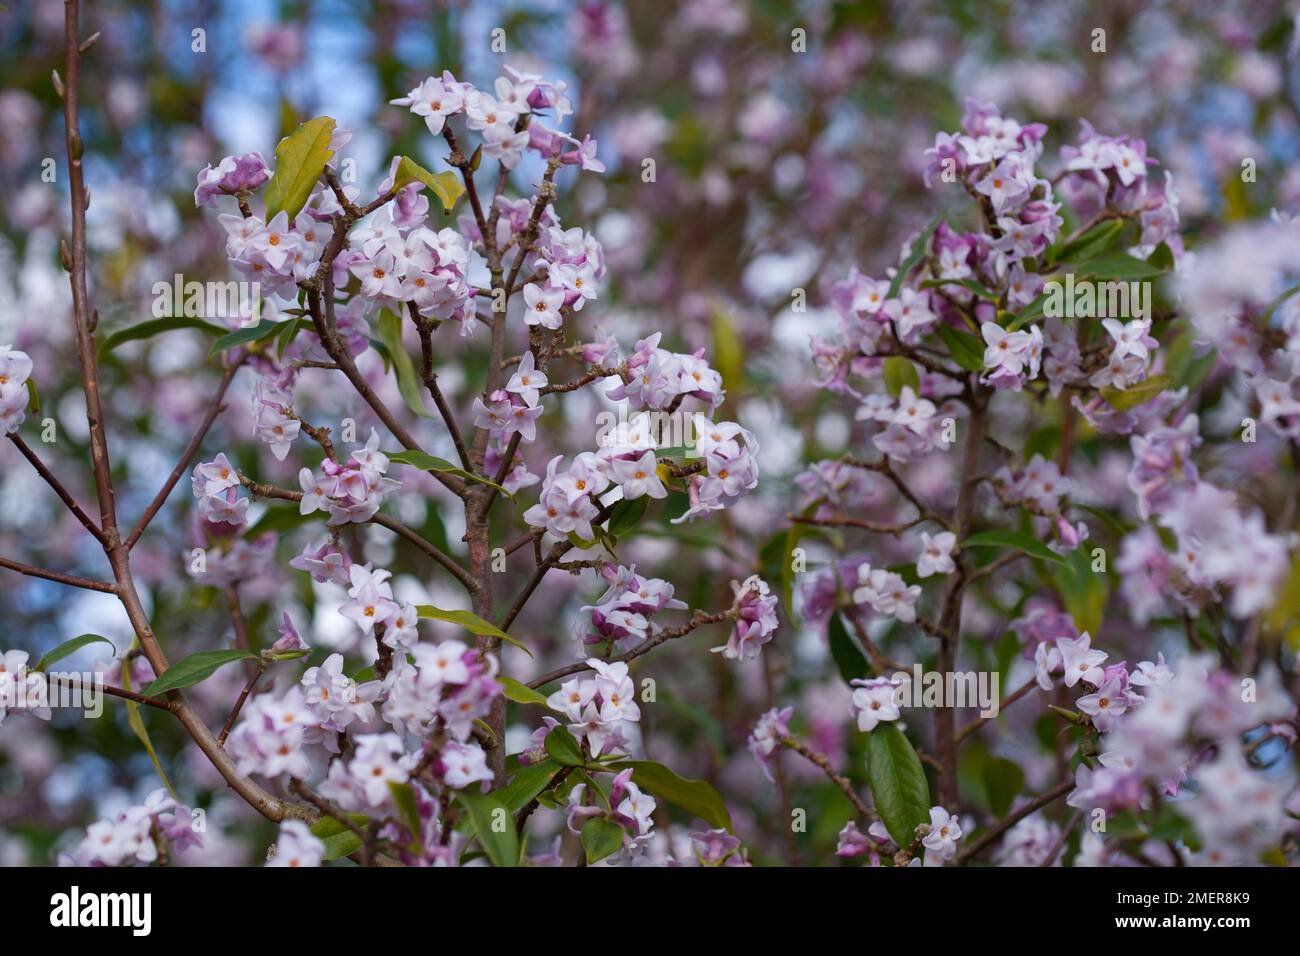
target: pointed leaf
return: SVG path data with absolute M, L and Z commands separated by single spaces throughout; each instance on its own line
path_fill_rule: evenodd
M 467 790 L 457 793 L 457 799 L 466 809 L 473 824 L 480 844 L 493 865 L 499 867 L 512 867 L 517 865 L 519 858 L 519 839 L 513 816 L 496 793 L 483 794 Z
M 157 696 L 170 691 L 194 685 L 204 680 L 224 665 L 242 660 L 257 659 L 258 655 L 250 651 L 239 649 L 225 649 L 200 652 L 185 657 L 168 668 L 166 672 L 149 685 L 145 692 L 146 696 Z
M 978 533 L 968 537 L 960 544 L 963 549 L 977 547 L 993 547 L 1019 550 L 1032 557 L 1061 564 L 1066 563 L 1062 557 L 1049 549 L 1039 540 L 1025 533 L 1008 530 L 999 530 Z
M 431 605 L 418 605 L 417 609 L 418 617 L 443 621 L 456 624 L 477 635 L 497 637 L 521 649 L 531 657 L 532 653 L 526 646 L 500 629 L 469 611 L 461 610 L 444 610 Z
M 283 210 L 291 222 L 304 207 L 315 185 L 333 154 L 329 147 L 336 125 L 335 120 L 326 115 L 305 122 L 277 145 L 275 152 L 276 169 L 265 191 L 265 216 L 267 223 Z
M 435 174 L 430 172 L 404 155 L 399 162 L 394 181 L 394 189 L 398 190 L 409 184 L 417 181 L 428 187 L 440 201 L 445 211 L 450 211 L 466 189 L 455 172 L 447 171 Z
M 52 664 L 69 656 L 81 648 L 91 643 L 102 642 L 115 649 L 115 645 L 105 637 L 94 634 L 83 634 L 59 645 L 43 656 L 33 669 L 37 671 L 44 671 Z
M 709 783 L 682 777 L 664 765 L 651 761 L 634 760 L 618 762 L 610 765 L 611 769 L 618 771 L 631 767 L 633 771 L 632 780 L 642 789 L 700 818 L 716 828 L 731 830 L 732 825 L 729 813 L 721 797 Z
M 408 408 L 417 415 L 427 418 L 434 417 L 424 406 L 421 391 L 421 385 L 410 356 L 401 342 L 401 318 L 389 309 L 382 309 L 378 321 L 378 334 L 391 356 L 399 391 Z
M 422 470 L 450 474 L 495 488 L 508 498 L 514 498 L 505 488 L 488 479 L 465 470 L 444 459 L 416 451 L 406 450 L 385 453 L 390 460 L 416 467 Z
M 889 834 L 900 847 L 909 847 L 916 837 L 916 827 L 929 821 L 930 800 L 927 780 L 919 759 L 910 742 L 894 723 L 881 723 L 867 735 L 867 769 L 875 806 Z
M 593 817 L 585 823 L 580 834 L 587 864 L 593 864 L 620 851 L 624 844 L 624 829 L 608 817 Z

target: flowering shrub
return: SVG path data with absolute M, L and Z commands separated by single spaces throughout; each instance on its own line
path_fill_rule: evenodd
M 768 770 L 783 746 L 824 767 L 871 825 L 864 836 L 854 820 L 841 831 L 838 855 L 928 865 L 970 860 L 997 841 L 1001 863 L 1059 865 L 1076 826 L 1087 817 L 1073 863 L 1256 863 L 1290 843 L 1292 778 L 1274 771 L 1297 732 L 1295 703 L 1261 648 L 1286 633 L 1287 600 L 1277 601 L 1291 566 L 1288 517 L 1271 533 L 1263 509 L 1200 474 L 1195 452 L 1203 440 L 1197 412 L 1214 378 L 1253 397 L 1260 424 L 1287 442 L 1293 395 L 1290 340 L 1271 334 L 1270 318 L 1289 331 L 1297 315 L 1287 287 L 1296 280 L 1300 233 L 1284 221 L 1266 229 L 1270 248 L 1239 286 L 1240 271 L 1202 266 L 1225 251 L 1186 252 L 1178 234 L 1178 192 L 1139 138 L 1102 136 L 1085 122 L 1079 141 L 1062 147 L 1054 176 L 1042 175 L 1044 126 L 1005 118 L 992 106 L 971 101 L 958 132 L 937 134 L 926 181 L 959 185 L 973 207 L 973 231 L 960 231 L 942 216 L 911 241 L 899 266 L 879 281 L 853 271 L 833 292 L 842 332 L 837 342 L 814 338 L 812 352 L 824 387 L 857 404 L 856 419 L 873 424 L 874 461 L 845 456 L 815 464 L 798 479 L 804 497 L 783 551 L 814 529 L 839 529 L 834 560 L 802 586 L 804 615 L 825 622 L 836 663 L 850 685 L 857 729 L 870 735 L 867 764 L 876 806 L 863 806 L 849 783 L 791 733 L 792 708 L 768 712 L 755 727 L 750 746 Z M 959 850 L 961 747 L 999 708 L 958 729 L 951 699 L 938 702 L 925 754 L 937 776 L 938 805 L 928 806 L 928 780 L 912 742 L 901 732 L 900 690 L 917 699 L 910 668 L 886 656 L 904 648 L 946 679 L 964 652 L 986 657 L 1000 627 L 1008 630 L 993 649 L 1000 672 L 1029 674 L 1001 706 L 1026 698 L 1048 708 L 1043 729 L 1064 778 L 1033 799 L 1017 798 L 1027 779 L 1020 766 L 984 751 L 972 760 L 984 777 L 982 832 Z M 1172 298 L 1127 320 L 1064 300 L 1076 287 L 1095 296 L 1173 272 Z M 1176 669 L 1160 653 L 1131 667 L 1090 636 L 1103 628 L 1138 655 L 1151 651 L 1132 639 L 1146 626 L 1183 621 L 1187 644 Z M 1096 498 L 1107 486 L 1094 464 L 1113 441 L 1130 449 L 1127 482 L 1137 522 L 1121 518 L 1121 497 Z M 1061 797 L 1076 811 L 1063 826 L 1035 813 Z M 847 538 L 858 531 L 894 539 L 864 552 Z M 967 608 L 975 589 L 986 589 L 995 618 Z M 914 489 L 909 479 L 932 461 L 928 492 Z M 1038 586 L 1015 577 L 1031 561 Z M 1114 571 L 1123 604 L 1107 602 Z M 1247 416 L 1242 440 L 1254 443 L 1255 419 Z M 1125 830 L 1104 839 L 1119 817 Z
M 374 43 L 383 108 L 358 117 L 342 81 L 301 115 L 306 33 L 287 24 L 250 31 L 247 50 L 284 90 L 280 130 L 187 138 L 136 192 L 106 190 L 127 97 L 114 85 L 102 121 L 82 67 L 123 51 L 122 36 L 82 37 L 71 1 L 54 86 L 63 152 L 55 166 L 70 224 L 23 193 L 12 217 L 32 243 L 0 251 L 0 269 L 45 255 L 69 276 L 69 298 L 40 301 L 41 282 L 21 284 L 23 323 L 0 323 L 0 430 L 18 455 L 4 464 L 5 501 L 58 502 L 60 518 L 5 507 L 0 548 L 15 630 L 0 649 L 0 760 L 42 803 L 0 813 L 0 854 L 86 866 L 236 863 L 406 865 L 1239 865 L 1295 861 L 1296 514 L 1300 249 L 1291 179 L 1247 199 L 1236 164 L 1295 136 L 1272 59 L 1288 22 L 1278 10 L 1225 13 L 1203 37 L 1162 9 L 1151 28 L 1232 47 L 1219 67 L 1251 101 L 1262 143 L 1223 134 L 1201 143 L 1222 186 L 1222 210 L 1196 178 L 1179 55 L 1159 69 L 1125 31 L 1102 77 L 1047 62 L 1064 8 L 1037 43 L 989 11 L 987 63 L 938 68 L 972 27 L 957 15 L 815 3 L 793 26 L 759 3 L 686 3 L 653 26 L 636 7 L 585 1 L 566 14 L 568 70 L 538 66 L 541 47 L 464 61 L 442 33 L 464 25 L 454 13 L 438 20 L 438 69 L 414 68 L 395 36 L 419 18 L 404 6 Z M 1153 88 L 1121 104 L 1104 86 L 1142 64 Z M 0 118 L 19 133 L 34 127 L 24 98 L 0 96 Z M 0 147 L 0 176 L 27 146 Z M 33 819 L 41 840 L 5 833 Z M 1091 124 L 1071 104 L 1092 92 Z

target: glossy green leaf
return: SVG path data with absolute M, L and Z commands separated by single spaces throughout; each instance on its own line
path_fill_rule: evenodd
M 607 527 L 608 533 L 618 538 L 635 529 L 642 519 L 647 511 L 649 500 L 648 496 L 643 496 L 634 500 L 622 499 L 616 503 L 611 510 Z
M 519 703 L 545 706 L 547 701 L 546 696 L 513 678 L 507 677 L 497 677 L 498 682 L 502 684 L 504 696 L 508 699 Z
M 170 691 L 194 685 L 204 680 L 224 665 L 238 661 L 257 659 L 258 655 L 248 650 L 236 649 L 219 650 L 199 652 L 188 656 L 176 662 L 162 675 L 152 682 L 145 692 L 147 696 L 157 696 Z
M 262 319 L 252 325 L 243 327 L 222 336 L 214 342 L 210 350 L 210 355 L 215 355 L 234 347 L 247 345 L 269 339 L 283 332 L 283 327 L 289 323 L 273 321 L 268 319 Z
M 729 813 L 721 797 L 709 783 L 682 777 L 664 765 L 652 761 L 635 760 L 618 762 L 610 765 L 613 770 L 620 771 L 629 767 L 633 769 L 632 780 L 643 790 L 700 818 L 715 828 L 731 830 L 732 825 Z
M 1107 403 L 1119 411 L 1125 411 L 1150 401 L 1169 388 L 1171 383 L 1168 375 L 1153 375 L 1125 389 L 1106 387 L 1100 388 L 1100 394 Z
M 431 605 L 417 605 L 418 617 L 452 623 L 464 628 L 475 635 L 497 637 L 521 649 L 531 657 L 532 653 L 525 645 L 490 623 L 469 611 L 461 610 L 444 610 Z
M 325 816 L 320 818 L 310 829 L 312 834 L 322 841 L 324 848 L 323 860 L 330 861 L 345 857 L 361 848 L 363 844 L 361 837 L 351 829 L 332 817 Z M 363 814 L 348 814 L 349 818 L 359 827 L 364 829 L 370 820 Z
M 593 864 L 620 851 L 624 844 L 624 829 L 607 817 L 592 817 L 582 826 L 581 839 L 587 863 Z
M 575 737 L 564 726 L 556 726 L 548 733 L 544 741 L 544 745 L 548 754 L 561 765 L 570 766 L 582 766 L 587 762 Z
M 978 533 L 971 535 L 961 542 L 961 549 L 990 547 L 1019 550 L 1032 557 L 1057 563 L 1065 563 L 1062 558 L 1037 539 L 1025 533 L 1009 530 L 998 530 Z
M 914 242 L 910 252 L 906 259 L 900 265 L 891 282 L 887 298 L 896 298 L 904 280 L 911 271 L 925 256 L 929 248 L 930 239 L 943 217 L 935 217 L 926 227 Z
M 984 346 L 983 341 L 972 334 L 942 323 L 938 326 L 937 333 L 947 348 L 951 357 L 960 367 L 969 371 L 981 371 L 984 365 Z
M 140 704 L 130 700 L 123 700 L 126 706 L 128 725 L 145 749 L 158 776 L 169 794 L 176 800 L 180 799 L 163 768 L 142 716 Z M 124 690 L 133 690 L 130 666 L 123 666 L 121 679 Z
M 390 460 L 416 467 L 422 470 L 456 475 L 466 480 L 477 482 L 495 488 L 508 498 L 514 498 L 506 489 L 488 479 L 465 470 L 444 459 L 416 451 L 406 450 L 385 453 Z
M 890 356 L 883 361 L 883 376 L 886 387 L 890 394 L 897 397 L 904 387 L 910 387 L 914 394 L 919 395 L 920 391 L 919 377 L 915 367 L 909 359 L 899 356 Z
M 50 665 L 71 655 L 81 648 L 92 643 L 104 643 L 115 650 L 115 645 L 108 639 L 102 636 L 94 634 L 83 634 L 59 645 L 43 656 L 35 666 L 34 671 L 46 671 Z
M 177 316 L 179 317 L 166 317 L 145 321 L 116 331 L 103 340 L 99 350 L 101 356 L 127 342 L 147 339 L 166 332 L 179 329 L 196 329 L 215 336 L 221 336 L 229 330 L 196 317 Z
M 518 813 L 548 787 L 563 767 L 557 760 L 548 759 L 520 768 L 509 783 L 495 791 L 502 804 L 512 813 Z
M 329 146 L 335 130 L 335 120 L 326 115 L 309 120 L 301 125 L 277 145 L 275 152 L 275 171 L 265 190 L 265 218 L 268 223 L 282 210 L 291 222 L 303 208 L 333 153 Z
M 915 838 L 917 826 L 929 822 L 930 799 L 927 781 L 919 759 L 910 742 L 894 722 L 879 723 L 867 736 L 867 769 L 875 806 L 889 834 L 900 847 L 909 847 Z
M 428 187 L 442 204 L 444 211 L 450 211 L 460 197 L 465 192 L 465 188 L 459 176 L 451 171 L 432 173 L 404 155 L 399 162 L 394 181 L 394 189 L 398 189 L 417 181 Z
M 829 619 L 827 629 L 830 652 L 839 672 L 846 683 L 869 676 L 870 668 L 868 658 L 849 632 L 840 613 L 833 613 Z
M 396 376 L 399 392 L 408 408 L 417 415 L 427 418 L 435 417 L 424 407 L 420 381 L 411 358 L 402 343 L 401 328 L 401 318 L 389 309 L 382 309 L 377 322 L 377 334 L 388 350 Z
M 472 822 L 479 842 L 492 864 L 497 867 L 515 867 L 519 859 L 519 838 L 513 816 L 496 793 L 482 794 L 465 790 L 459 792 L 456 798 L 467 811 Z

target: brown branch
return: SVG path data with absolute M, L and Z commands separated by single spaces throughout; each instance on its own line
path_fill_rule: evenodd
M 877 813 L 863 801 L 847 778 L 839 774 L 830 763 L 827 757 L 813 750 L 792 736 L 781 739 L 782 745 L 798 753 L 819 768 L 834 783 L 839 787 L 860 815 L 868 819 L 875 819 Z
M 75 575 L 45 569 L 0 557 L 0 567 L 26 575 L 52 581 L 70 586 L 107 593 L 116 593 L 117 588 L 114 584 L 80 577 Z
M 55 492 L 69 510 L 77 519 L 102 545 L 106 542 L 105 535 L 98 525 L 85 512 L 52 472 L 17 432 L 10 432 L 8 437 L 39 474 Z
M 623 654 L 607 658 L 611 662 L 629 662 L 647 653 L 670 640 L 685 636 L 701 626 L 734 618 L 734 611 L 730 610 L 709 614 L 697 611 L 691 621 L 677 627 L 663 630 L 647 638 Z M 527 686 L 534 689 L 562 678 L 591 669 L 585 661 L 563 666 L 529 682 Z
M 996 840 L 1007 830 L 1026 817 L 1072 791 L 1075 783 L 1071 778 L 1060 782 L 1050 790 L 1007 815 L 959 853 L 954 861 L 956 865 L 961 865 L 971 859 Z
M 225 371 L 220 384 L 198 429 L 188 444 L 170 475 L 143 513 L 124 544 L 128 550 L 132 548 L 164 504 L 180 478 L 190 467 L 205 436 L 224 407 L 222 403 L 227 390 L 235 374 L 248 357 L 248 353 L 242 352 Z

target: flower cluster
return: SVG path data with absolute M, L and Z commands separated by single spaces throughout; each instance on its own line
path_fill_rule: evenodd
M 617 650 L 626 649 L 626 643 L 638 643 L 650 637 L 655 630 L 651 618 L 660 611 L 685 609 L 688 605 L 673 598 L 674 586 L 665 580 L 638 575 L 634 567 L 606 566 L 600 570 L 609 587 L 596 604 L 582 607 L 582 612 L 591 611 L 590 628 L 585 620 L 580 622 L 583 645 L 607 644 Z
M 343 263 L 360 284 L 360 296 L 377 306 L 412 303 L 423 317 L 458 321 L 463 335 L 472 334 L 475 323 L 473 319 L 473 290 L 467 278 L 471 248 L 456 229 L 446 228 L 436 231 L 425 224 L 430 201 L 422 193 L 423 183 L 417 182 L 402 187 L 394 204 L 383 209 L 368 223 L 349 233 L 349 247 L 335 263 Z
M 80 843 L 69 853 L 60 858 L 60 866 L 117 866 L 134 863 L 149 864 L 158 860 L 161 846 L 169 846 L 173 852 L 181 852 L 192 846 L 203 846 L 202 830 L 195 825 L 193 812 L 159 788 L 151 793 L 142 804 L 126 808 L 111 819 L 102 820 L 90 825 Z
M 264 159 L 259 152 L 251 152 L 238 157 L 228 156 L 222 159 L 215 168 L 209 164 L 198 174 L 198 182 L 194 197 L 196 206 L 215 206 L 216 196 L 246 196 L 267 182 L 271 177 Z
M 10 345 L 0 346 L 0 431 L 6 434 L 16 431 L 24 420 L 29 403 L 29 388 L 27 383 L 34 365 L 25 352 L 13 349 Z
M 367 521 L 377 513 L 385 497 L 401 485 L 386 475 L 390 460 L 378 448 L 379 436 L 373 429 L 366 444 L 361 450 L 354 450 L 346 463 L 341 465 L 328 457 L 321 464 L 319 477 L 306 467 L 299 471 L 299 480 L 303 494 L 299 506 L 300 513 L 305 515 L 321 509 L 329 513 L 331 524 L 359 523 Z
M 587 742 L 594 757 L 627 749 L 629 742 L 623 731 L 625 722 L 640 720 L 640 709 L 636 702 L 635 686 L 629 675 L 626 663 L 604 661 L 591 657 L 585 664 L 595 673 L 596 677 L 575 677 L 563 682 L 560 688 L 548 697 L 547 703 L 550 708 L 564 715 L 569 722 L 568 729 L 574 736 Z
M 469 742 L 474 721 L 487 713 L 493 699 L 500 695 L 501 687 L 495 679 L 498 668 L 496 657 L 479 655 L 477 651 L 456 640 L 446 640 L 435 644 L 420 643 L 410 648 L 410 661 L 395 660 L 395 669 L 388 679 L 387 695 L 383 708 L 383 718 L 395 727 L 409 734 L 428 736 L 437 724 L 458 741 Z
M 579 783 L 569 792 L 567 825 L 571 832 L 581 833 L 583 827 L 593 816 L 609 819 L 621 828 L 624 834 L 624 851 L 634 853 L 649 839 L 653 826 L 652 815 L 657 805 L 655 798 L 645 793 L 632 781 L 633 768 L 628 768 L 618 773 L 611 782 L 607 809 L 600 804 L 605 802 L 597 797 L 598 804 L 588 804 L 593 799 L 585 783 Z
M 297 867 L 308 868 L 320 866 L 324 859 L 325 849 L 323 842 L 312 834 L 307 824 L 299 820 L 286 820 L 281 824 L 278 841 L 271 850 L 266 866 L 271 867 Z
M 852 593 L 853 604 L 870 606 L 877 614 L 893 617 L 902 622 L 911 623 L 916 620 L 916 603 L 923 589 L 918 585 L 908 585 L 900 574 L 880 568 L 873 569 L 870 564 L 865 562 L 858 566 L 858 586 Z
M 778 626 L 777 609 L 778 600 L 764 580 L 756 575 L 752 575 L 743 582 L 731 582 L 735 597 L 731 611 L 736 621 L 726 644 L 710 649 L 730 660 L 749 660 L 758 657 L 763 646 L 771 640 Z

